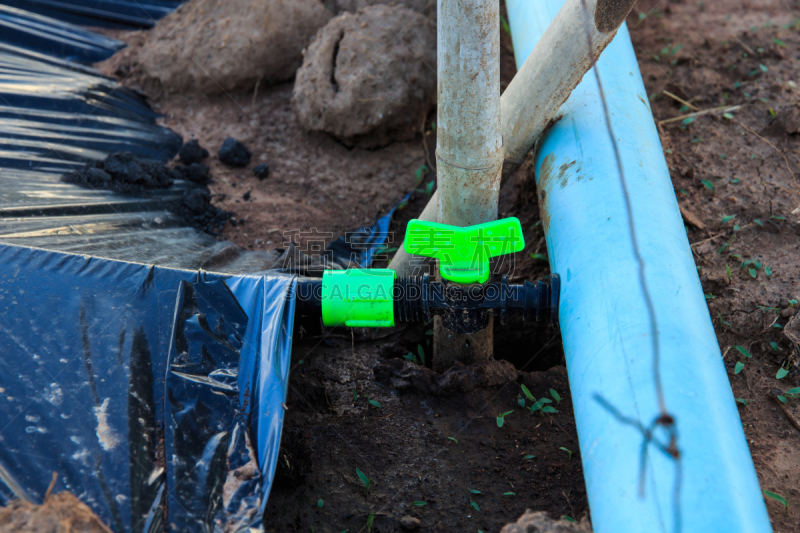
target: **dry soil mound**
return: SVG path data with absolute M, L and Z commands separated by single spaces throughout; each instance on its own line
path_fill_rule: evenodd
M 292 100 L 302 125 L 312 130 L 327 132 L 345 143 L 373 147 L 387 144 L 393 140 L 405 139 L 421 128 L 422 121 L 435 100 L 436 88 L 436 27 L 431 19 L 401 6 L 374 5 L 354 13 L 344 13 L 334 18 L 318 33 L 309 47 L 302 66 L 298 71 Z
M 302 62 L 302 52 L 315 32 L 330 19 L 331 14 L 319 0 L 266 0 L 255 2 L 251 0 L 190 0 L 162 20 L 149 33 L 137 57 L 144 71 L 142 88 L 151 96 L 173 93 L 195 92 L 211 94 L 254 86 L 257 81 L 272 83 L 291 79 Z

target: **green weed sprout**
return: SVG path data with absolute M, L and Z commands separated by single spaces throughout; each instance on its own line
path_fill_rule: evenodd
M 356 468 L 356 473 L 359 478 L 364 486 L 366 490 L 365 496 L 366 495 L 368 495 L 371 485 L 371 479 L 366 476 L 360 469 Z
M 550 387 L 549 392 L 552 398 L 559 404 L 562 399 L 557 391 Z
M 787 498 L 784 497 L 776 493 L 770 491 L 764 490 L 764 494 L 770 498 L 779 502 L 784 505 L 786 512 L 788 513 L 789 506 Z
M 497 425 L 500 428 L 502 428 L 504 424 L 504 418 L 514 412 L 513 411 L 513 410 L 503 413 L 499 414 L 496 419 Z
M 568 460 L 571 460 L 572 454 L 573 452 L 570 450 L 564 447 L 560 447 L 559 449 L 566 452 L 568 455 Z

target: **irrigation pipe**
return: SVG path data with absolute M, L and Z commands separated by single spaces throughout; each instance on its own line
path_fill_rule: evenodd
M 594 532 L 769 532 L 771 526 L 702 289 L 627 28 L 623 26 L 598 61 L 560 109 L 561 119 L 539 139 L 536 157 L 537 191 L 552 271 L 562 274 L 560 322 Z M 517 65 L 529 55 L 563 4 L 562 0 L 506 0 Z M 598 84 L 599 72 L 628 193 L 626 198 Z M 642 285 L 632 235 L 644 268 Z M 643 286 L 648 287 L 654 313 L 649 313 Z M 657 337 L 658 359 L 654 359 L 653 335 Z

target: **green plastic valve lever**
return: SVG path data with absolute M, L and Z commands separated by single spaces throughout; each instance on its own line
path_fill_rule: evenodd
M 459 284 L 484 283 L 488 281 L 490 273 L 489 260 L 494 257 L 521 251 L 525 245 L 520 222 L 516 217 L 511 217 L 464 228 L 449 225 L 412 219 L 407 226 L 404 248 L 409 254 L 422 256 L 438 259 L 442 278 Z

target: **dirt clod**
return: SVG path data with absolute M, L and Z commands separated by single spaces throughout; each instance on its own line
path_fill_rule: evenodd
M 407 530 L 414 530 L 419 528 L 421 524 L 419 519 L 413 517 L 408 515 L 404 515 L 400 520 L 401 527 Z
M 226 165 L 234 167 L 245 167 L 249 164 L 252 154 L 241 142 L 228 136 L 223 143 L 218 153 L 219 160 Z
M 108 188 L 119 192 L 130 193 L 144 189 L 155 189 L 166 188 L 172 185 L 173 181 L 181 178 L 180 173 L 158 162 L 137 158 L 129 152 L 115 152 L 104 159 L 88 165 L 82 169 L 68 173 L 62 178 L 64 182 L 88 185 L 94 188 Z
M 186 180 L 202 185 L 209 183 L 212 179 L 207 165 L 196 163 L 187 166 L 179 165 L 172 168 L 158 162 L 139 158 L 128 152 L 116 152 L 99 161 L 89 164 L 82 168 L 65 174 L 61 179 L 65 182 L 93 189 L 106 189 L 130 196 L 152 198 L 157 191 L 170 188 L 176 180 Z M 229 218 L 229 214 L 217 207 L 211 204 L 211 194 L 208 188 L 204 186 L 191 189 L 185 192 L 180 200 L 165 201 L 166 208 L 182 216 L 192 225 L 204 231 L 210 230 L 208 226 L 214 220 L 221 222 Z
M 343 11 L 347 11 L 354 12 L 372 5 L 390 3 L 386 0 L 335 0 L 333 4 L 337 13 Z M 393 0 L 394 4 L 402 5 L 417 13 L 436 16 L 436 2 L 429 0 Z
M 534 512 L 526 509 L 526 512 L 518 519 L 516 523 L 506 525 L 501 531 L 501 533 L 591 533 L 592 530 L 587 520 L 583 520 L 579 523 L 569 521 L 564 519 L 554 520 L 549 517 L 546 512 Z
M 179 166 L 175 167 L 178 172 L 180 172 L 183 178 L 199 184 L 207 184 L 211 179 L 208 166 L 200 163 L 193 163 L 187 166 Z
M 163 19 L 150 32 L 138 53 L 144 73 L 142 85 L 151 96 L 179 92 L 215 94 L 242 88 L 252 88 L 261 80 L 272 83 L 291 79 L 302 61 L 302 52 L 315 32 L 330 19 L 331 14 L 319 0 L 267 0 L 256 2 L 248 0 L 227 0 L 223 2 L 211 2 L 207 0 L 190 0 Z
M 69 492 L 47 496 L 43 504 L 38 505 L 21 500 L 15 500 L 5 507 L 0 509 L 0 533 L 111 533 L 110 529 L 92 512 L 90 508 Z
M 185 165 L 190 165 L 194 163 L 201 163 L 203 159 L 207 158 L 209 154 L 208 150 L 200 146 L 198 139 L 193 139 L 183 144 L 179 151 L 178 155 L 181 161 Z
M 466 393 L 479 388 L 497 388 L 516 380 L 518 373 L 510 362 L 503 360 L 490 360 L 470 366 L 466 366 L 457 361 L 452 367 L 441 375 L 427 368 L 403 359 L 392 359 L 385 363 L 379 363 L 374 370 L 376 381 L 386 384 L 399 391 L 411 391 L 442 396 Z
M 395 140 L 408 139 L 419 129 L 422 120 L 434 102 L 436 89 L 436 29 L 433 20 L 401 6 L 375 5 L 355 13 L 344 13 L 334 18 L 318 33 L 308 49 L 302 67 L 298 70 L 293 96 L 293 103 L 302 124 L 312 130 L 326 132 L 348 145 L 357 144 L 367 147 L 383 146 Z
M 253 171 L 253 175 L 259 179 L 259 180 L 263 180 L 269 177 L 270 171 L 268 164 L 261 164 L 256 166 Z

